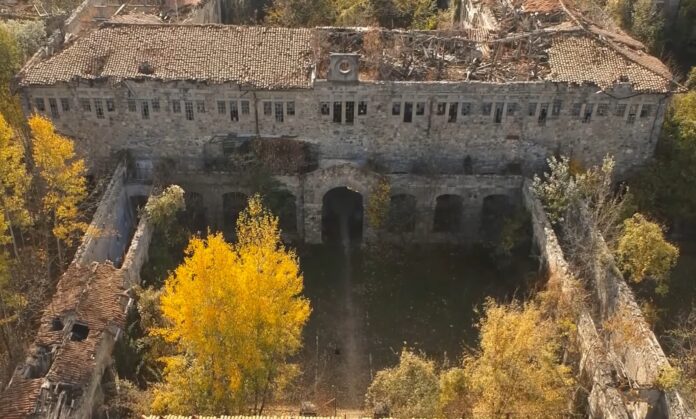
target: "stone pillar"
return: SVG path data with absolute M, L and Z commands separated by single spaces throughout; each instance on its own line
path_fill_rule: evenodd
M 321 230 L 322 232 L 322 216 L 322 208 L 321 204 L 305 203 L 304 208 L 304 238 L 306 243 L 313 244 L 318 244 L 322 243 Z

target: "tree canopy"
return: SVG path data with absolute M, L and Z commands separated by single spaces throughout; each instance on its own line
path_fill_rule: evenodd
M 261 412 L 274 389 L 275 384 L 294 370 L 286 360 L 301 348 L 301 333 L 310 313 L 309 301 L 301 296 L 303 281 L 296 254 L 281 244 L 277 218 L 265 209 L 258 195 L 251 198 L 237 221 L 237 244 L 227 244 L 220 233 L 210 235 L 206 238 L 191 238 L 184 261 L 167 279 L 161 299 L 161 309 L 168 326 L 154 331 L 178 346 L 179 355 L 165 358 L 165 383 L 156 390 L 153 408 L 156 412 L 181 413 L 204 413 Z
M 30 221 L 29 213 L 26 207 L 25 196 L 30 183 L 30 177 L 27 172 L 24 160 L 24 146 L 0 113 L 0 245 L 9 243 L 12 239 L 10 228 L 27 225 Z

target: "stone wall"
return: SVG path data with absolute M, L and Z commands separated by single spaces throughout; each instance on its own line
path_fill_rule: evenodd
M 547 82 L 484 83 L 480 82 L 372 82 L 342 83 L 317 80 L 312 89 L 280 91 L 248 91 L 231 84 L 217 85 L 184 82 L 128 81 L 114 85 L 97 82 L 23 88 L 23 99 L 27 111 L 43 108 L 61 132 L 78 138 L 81 146 L 94 160 L 107 157 L 118 150 L 129 149 L 138 157 L 185 157 L 194 165 L 200 165 L 214 136 L 288 136 L 315 144 L 321 160 L 377 161 L 390 172 L 405 173 L 427 170 L 443 173 L 528 173 L 543 166 L 545 157 L 556 152 L 569 155 L 588 165 L 599 163 L 606 154 L 614 155 L 619 173 L 643 162 L 652 155 L 665 111 L 666 95 L 636 94 L 621 83 L 610 91 L 597 91 L 596 87 Z M 70 109 L 63 110 L 61 98 Z M 237 109 L 232 117 L 231 106 Z
M 618 272 L 611 258 L 604 258 L 607 262 L 604 272 L 593 284 L 600 298 L 592 298 L 588 305 L 581 309 L 576 322 L 579 351 L 581 355 L 580 368 L 583 377 L 589 384 L 588 406 L 591 418 L 636 418 L 660 417 L 685 419 L 692 417 L 679 394 L 673 391 L 663 392 L 656 388 L 655 381 L 660 369 L 669 363 L 654 335 L 648 326 L 630 290 Z M 530 181 L 526 179 L 522 192 L 525 205 L 531 215 L 534 240 L 540 252 L 541 264 L 547 271 L 549 277 L 547 287 L 559 287 L 566 298 L 578 298 L 573 292 L 573 281 L 571 273 L 555 234 L 539 200 L 533 194 Z M 615 333 L 597 332 L 614 313 L 629 317 L 625 319 L 636 334 L 628 341 Z

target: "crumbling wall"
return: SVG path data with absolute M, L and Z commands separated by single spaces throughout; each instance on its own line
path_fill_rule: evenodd
M 147 217 L 141 217 L 140 221 L 133 237 L 121 268 L 125 273 L 125 279 L 129 286 L 133 286 L 140 283 L 140 272 L 143 265 L 147 262 L 148 252 L 154 229 Z
M 185 160 L 192 165 L 203 165 L 206 144 L 216 135 L 226 135 L 296 138 L 315 145 L 320 162 L 334 160 L 377 161 L 392 172 L 415 172 L 419 166 L 430 166 L 442 173 L 466 173 L 465 159 L 472 173 L 499 174 L 513 171 L 528 173 L 543 166 L 547 155 L 558 153 L 567 155 L 587 165 L 598 164 L 607 153 L 615 157 L 617 172 L 622 172 L 647 160 L 653 153 L 665 108 L 664 95 L 637 94 L 624 86 L 600 93 L 596 87 L 547 82 L 488 83 L 480 82 L 376 82 L 342 83 L 317 80 L 313 89 L 280 91 L 247 91 L 234 84 L 220 85 L 188 82 L 128 81 L 114 85 L 98 82 L 24 88 L 24 100 L 29 112 L 36 99 L 69 99 L 70 111 L 56 110 L 55 124 L 58 130 L 78 139 L 78 147 L 96 162 L 126 148 L 137 157 L 162 157 Z M 187 100 L 193 105 L 192 120 L 187 119 L 184 105 Z M 353 121 L 345 119 L 348 102 L 355 108 Z M 94 100 L 102 101 L 103 118 L 97 117 Z M 239 114 L 231 118 L 230 102 L 236 103 Z M 81 100 L 88 100 L 92 107 L 87 112 L 81 108 Z M 411 106 L 411 122 L 405 122 L 406 105 Z M 621 117 L 613 114 L 619 105 L 627 107 Z M 107 110 L 105 100 L 114 100 L 114 111 Z M 283 106 L 283 115 L 275 115 L 275 104 Z M 454 120 L 450 121 L 450 110 L 458 103 Z M 552 109 L 556 101 L 561 103 L 557 116 Z M 591 103 L 593 109 L 588 121 L 584 116 Z M 641 117 L 642 106 L 651 107 L 649 113 Z M 603 116 L 598 113 L 600 104 L 607 105 Z M 289 102 L 295 106 L 293 114 L 286 109 Z M 149 103 L 148 113 L 143 114 L 143 103 Z M 218 101 L 225 103 L 221 114 L 218 110 Z M 153 99 L 160 103 L 157 112 L 152 104 Z M 422 116 L 417 110 L 418 103 L 423 105 Z M 174 111 L 173 102 L 178 102 L 179 112 Z M 461 112 L 465 104 L 469 107 L 466 115 Z M 244 114 L 242 106 L 249 106 L 249 112 Z M 357 108 L 364 102 L 364 114 Z
M 632 294 L 610 257 L 603 259 L 606 264 L 602 274 L 595 278 L 594 284 L 600 297 L 592 300 L 578 315 L 576 324 L 579 350 L 581 355 L 580 368 L 584 378 L 589 381 L 590 393 L 588 397 L 589 412 L 592 418 L 642 418 L 652 417 L 687 418 L 691 417 L 681 397 L 674 391 L 662 392 L 654 386 L 660 368 L 669 364 L 653 333 L 648 326 Z M 522 191 L 525 205 L 531 215 L 534 240 L 540 252 L 541 262 L 549 274 L 548 286 L 558 286 L 569 298 L 573 298 L 571 281 L 572 275 L 552 227 L 539 200 L 534 195 L 531 188 L 531 181 L 526 179 Z M 626 316 L 625 321 L 636 334 L 630 339 L 604 331 L 600 335 L 598 328 L 614 314 Z M 599 311 L 599 326 L 592 315 Z

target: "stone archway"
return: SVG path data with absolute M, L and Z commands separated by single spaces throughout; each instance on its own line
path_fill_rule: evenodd
M 334 188 L 330 190 L 323 196 L 322 203 L 322 242 L 336 244 L 340 243 L 347 244 L 357 244 L 362 241 L 363 233 L 363 221 L 364 215 L 362 194 L 350 188 L 344 186 Z

